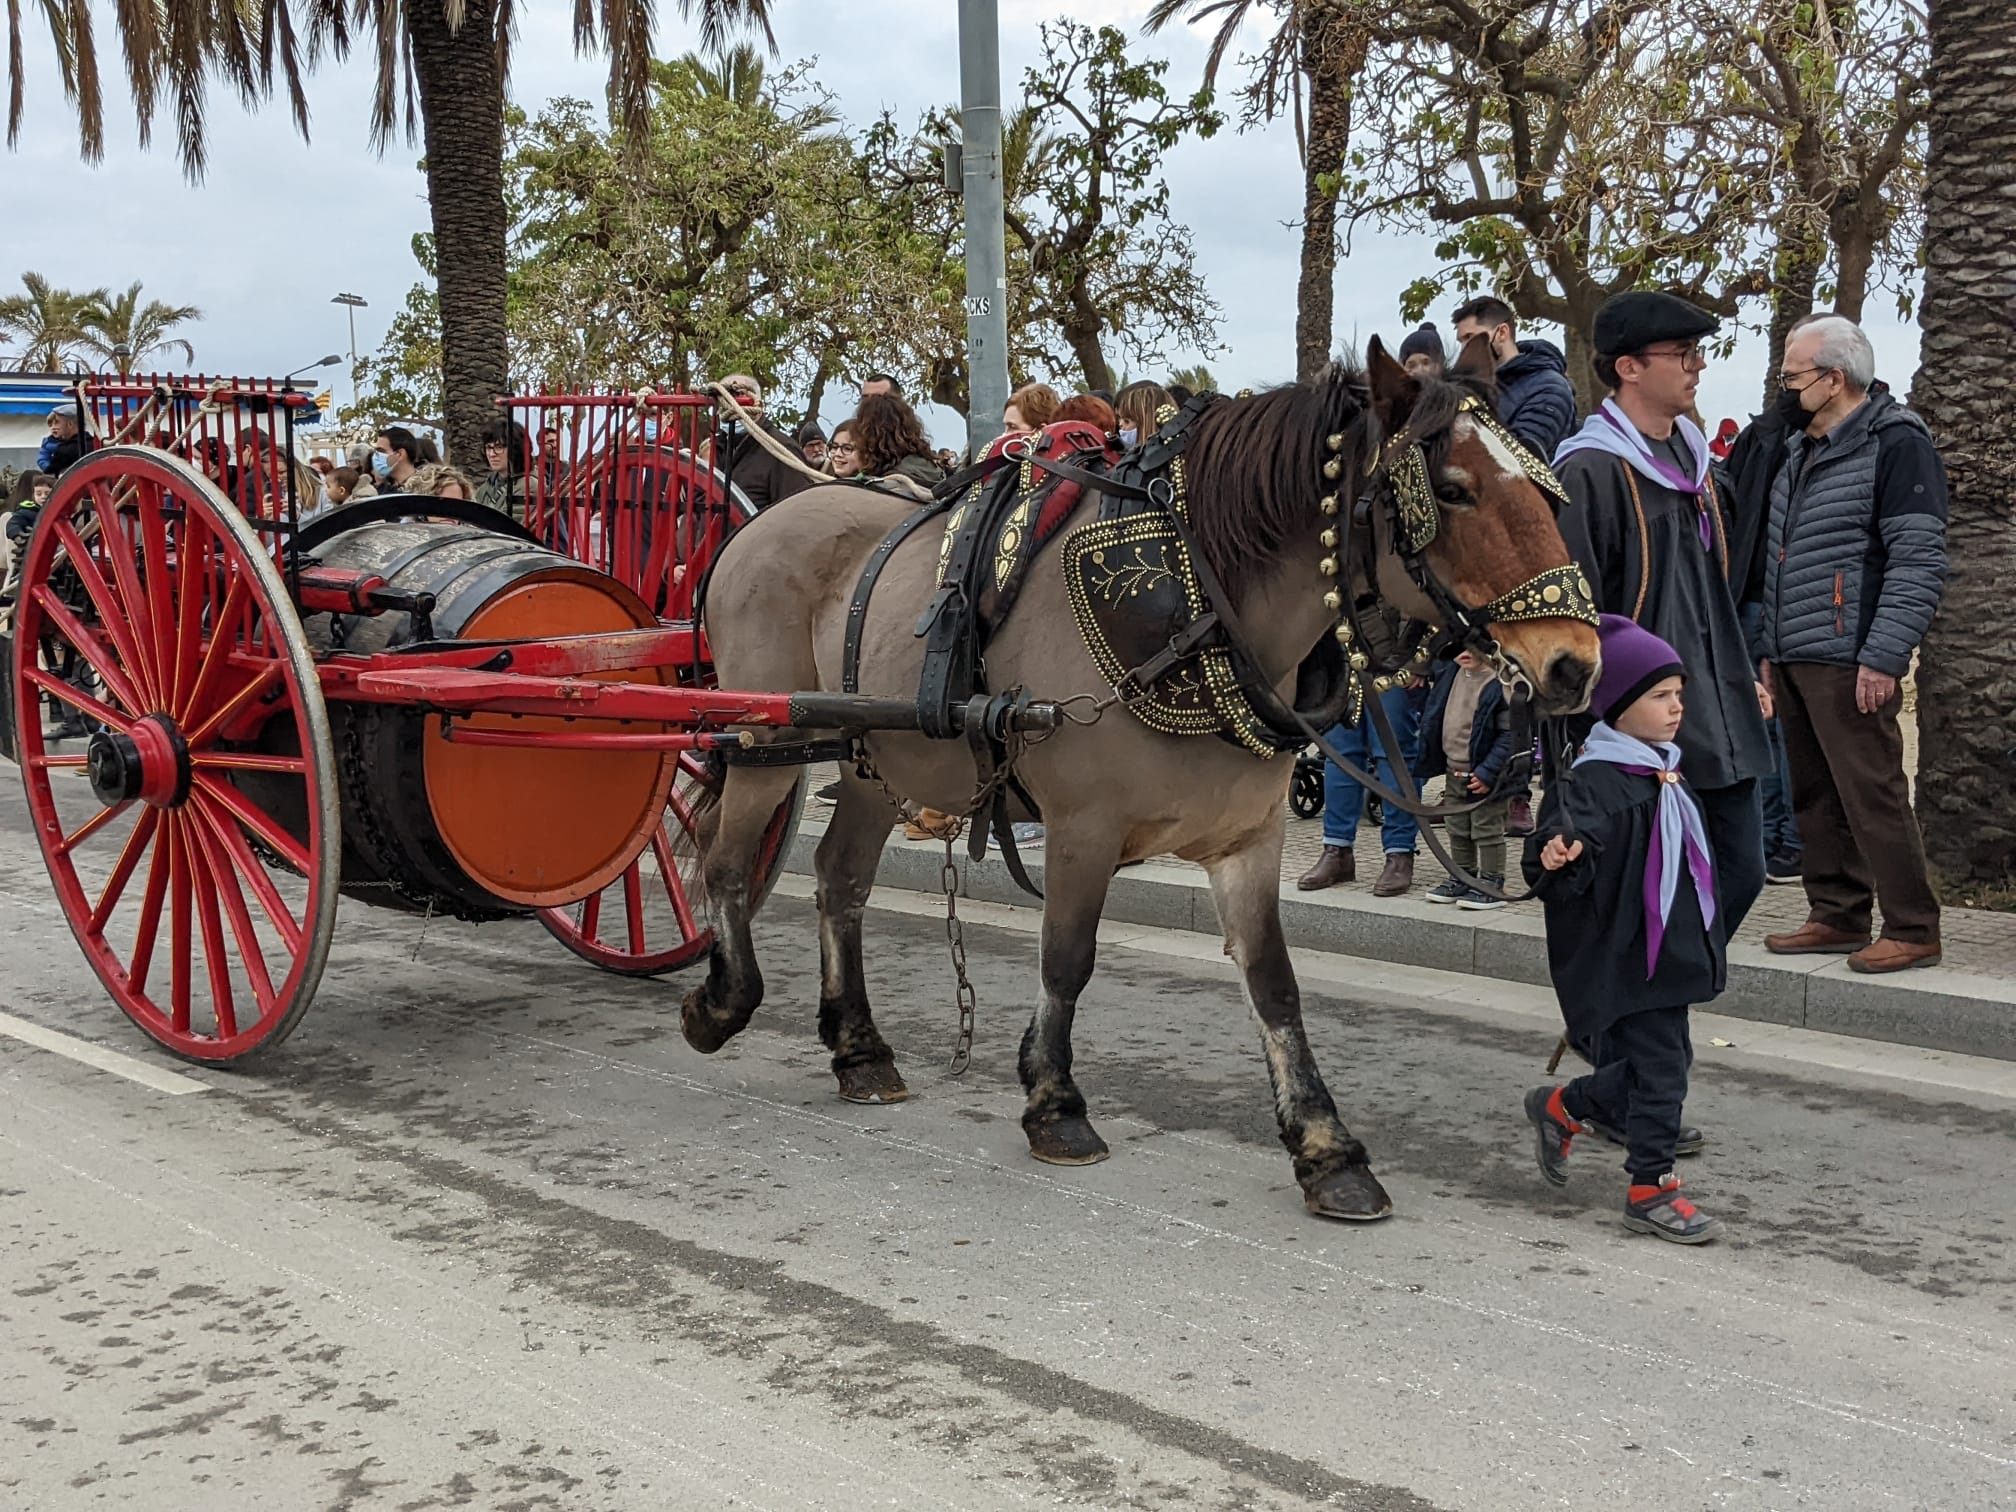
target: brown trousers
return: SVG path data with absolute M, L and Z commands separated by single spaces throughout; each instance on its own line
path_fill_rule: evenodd
M 1857 668 L 1819 663 L 1773 663 L 1774 690 L 1791 776 L 1791 794 L 1803 850 L 1802 872 L 1811 921 L 1859 935 L 1871 931 L 1873 902 L 1880 897 L 1884 936 L 1909 943 L 1938 943 L 1940 910 L 1928 878 L 1920 830 L 1910 803 L 1899 721 L 1901 693 L 1875 714 L 1862 714 L 1856 707 Z

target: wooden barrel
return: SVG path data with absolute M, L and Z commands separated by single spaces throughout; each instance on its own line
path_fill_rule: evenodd
M 342 890 L 364 901 L 486 919 L 569 903 L 598 892 L 625 871 L 661 820 L 677 764 L 664 753 L 474 746 L 444 738 L 442 718 L 406 708 L 339 702 L 329 705 L 342 791 Z M 396 592 L 433 595 L 432 632 L 435 640 L 535 638 L 647 628 L 657 620 L 634 591 L 603 573 L 536 545 L 469 525 L 429 522 L 380 522 L 337 536 L 314 552 L 321 565 L 381 576 Z M 387 651 L 414 640 L 413 617 L 397 612 L 371 617 L 314 614 L 305 621 L 316 653 Z M 609 730 L 611 721 L 477 714 L 455 720 L 456 728 Z M 595 675 L 611 680 L 664 682 L 669 672 L 644 669 Z

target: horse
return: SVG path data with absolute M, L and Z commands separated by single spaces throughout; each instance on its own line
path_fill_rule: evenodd
M 1026 1140 L 1037 1161 L 1076 1166 L 1108 1157 L 1071 1070 L 1074 1009 L 1094 972 L 1096 927 L 1116 867 L 1169 853 L 1203 867 L 1270 1073 L 1281 1136 L 1310 1213 L 1361 1222 L 1387 1216 L 1392 1203 L 1339 1114 L 1311 1053 L 1278 909 L 1286 794 L 1294 759 L 1265 759 L 1212 735 L 1165 735 L 1111 706 L 1094 723 L 1068 725 L 1020 754 L 1015 773 L 1046 824 L 1038 999 L 1019 1052 Z M 1389 442 L 1422 446 L 1438 529 L 1419 557 L 1449 600 L 1478 610 L 1549 574 L 1574 573 L 1541 485 L 1546 467 L 1521 457 L 1489 414 L 1489 359 L 1469 352 L 1448 380 L 1416 381 L 1373 338 L 1365 368 L 1210 404 L 1196 421 L 1184 456 L 1195 544 L 1230 598 L 1277 696 L 1292 700 L 1298 667 L 1339 625 L 1337 531 L 1370 481 L 1385 479 Z M 706 589 L 703 622 L 722 686 L 762 691 L 839 690 L 850 602 L 866 560 L 916 501 L 844 484 L 810 489 L 757 516 L 729 541 Z M 904 732 L 867 735 L 868 770 L 844 768 L 836 807 L 814 857 L 821 964 L 818 1029 L 844 1100 L 895 1103 L 909 1093 L 871 1014 L 864 976 L 862 922 L 897 796 L 958 815 L 974 804 L 977 763 L 965 744 Z M 760 834 L 797 777 L 790 768 L 730 766 L 702 870 L 717 937 L 706 977 L 683 1000 L 682 1031 L 696 1050 L 713 1054 L 746 1025 L 764 995 L 751 938 L 750 882 Z M 1068 607 L 1059 543 L 1099 505 L 1089 490 L 1064 530 L 1043 548 L 1013 609 L 985 647 L 987 685 L 1087 705 L 1111 693 Z M 911 534 L 885 564 L 859 636 L 858 688 L 864 694 L 915 696 L 923 655 L 917 619 L 936 589 L 943 516 Z M 1600 660 L 1592 610 L 1585 619 L 1523 616 L 1489 623 L 1507 678 L 1520 681 L 1543 714 L 1570 714 L 1586 706 Z M 1433 610 L 1382 532 L 1377 592 L 1425 624 Z

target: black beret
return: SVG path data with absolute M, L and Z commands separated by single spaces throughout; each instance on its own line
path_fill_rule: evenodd
M 1683 299 L 1659 291 L 1634 291 L 1613 296 L 1601 305 L 1596 314 L 1592 333 L 1595 352 L 1600 356 L 1615 357 L 1635 353 L 1660 342 L 1693 340 L 1713 334 L 1719 329 L 1719 319 Z

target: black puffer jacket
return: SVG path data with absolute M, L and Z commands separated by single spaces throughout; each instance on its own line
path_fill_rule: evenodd
M 1789 434 L 1783 463 L 1773 481 L 1763 592 L 1762 651 L 1773 661 L 1858 665 L 1902 677 L 1937 608 L 1946 572 L 1947 485 L 1943 465 L 1924 422 L 1885 392 L 1873 395 L 1825 438 Z
M 1553 343 L 1535 338 L 1518 342 L 1518 354 L 1496 370 L 1497 410 L 1506 427 L 1542 460 L 1551 460 L 1560 443 L 1575 426 L 1576 405 L 1563 354 Z

